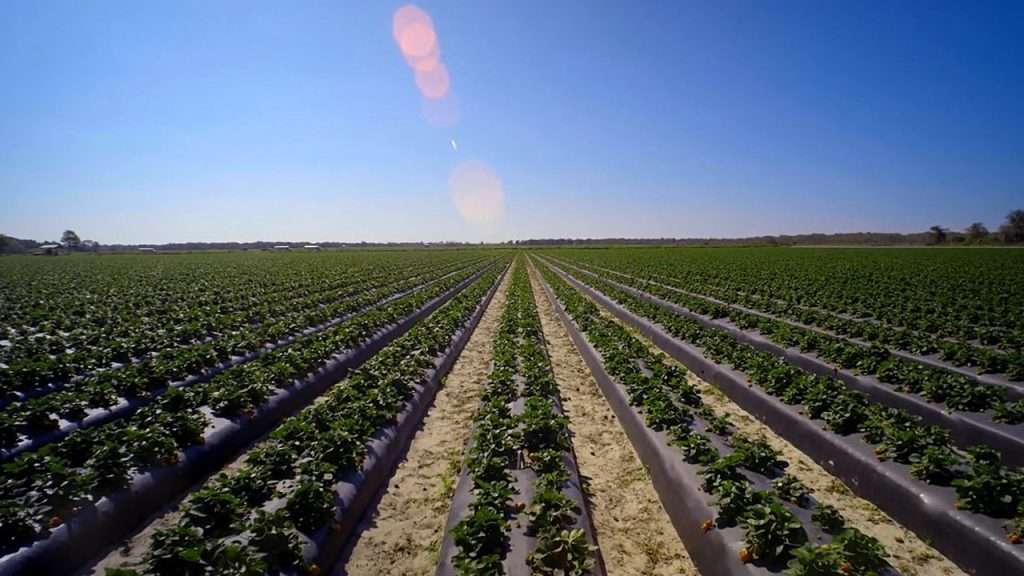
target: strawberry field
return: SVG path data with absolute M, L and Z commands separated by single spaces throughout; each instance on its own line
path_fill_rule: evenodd
M 688 573 L 733 575 L 1024 574 L 1024 252 L 1010 249 L 552 248 L 534 250 L 476 249 L 120 255 L 0 258 L 0 574 L 214 575 L 301 574 L 575 575 Z

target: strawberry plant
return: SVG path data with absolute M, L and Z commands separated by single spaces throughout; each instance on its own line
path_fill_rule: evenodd
M 719 483 L 715 501 L 719 513 L 715 521 L 718 526 L 723 528 L 735 525 L 759 499 L 757 492 L 753 491 L 746 481 L 727 480 Z
M 145 562 L 148 571 L 157 576 L 202 576 L 207 573 L 208 563 L 204 556 L 207 552 L 206 541 L 199 529 L 183 526 L 177 526 L 160 530 L 154 534 L 151 545 L 146 555 Z
M 845 576 L 849 572 L 843 569 L 847 562 L 840 550 L 834 545 L 815 546 L 808 543 L 792 551 L 792 559 L 788 562 L 785 574 L 789 576 Z
M 812 514 L 812 520 L 828 533 L 835 534 L 842 530 L 845 526 L 845 520 L 839 511 L 834 506 L 824 503 L 819 502 L 815 507 Z
M 454 566 L 460 575 L 490 575 L 502 573 L 502 554 L 505 544 L 508 525 L 505 515 L 489 506 L 475 507 L 471 514 L 461 521 L 452 531 L 455 543 L 461 552 L 454 558 Z
M 536 574 L 556 576 L 582 576 L 589 574 L 594 562 L 592 554 L 593 549 L 583 531 L 578 529 L 560 531 L 557 535 L 543 541 L 538 547 L 528 558 L 528 564 Z
M 785 475 L 773 481 L 772 486 L 773 490 L 782 500 L 803 506 L 807 501 L 811 491 L 799 479 L 794 476 L 788 475 Z
M 208 537 L 221 535 L 227 532 L 242 518 L 243 504 L 235 495 L 215 488 L 200 489 L 192 495 L 184 509 L 182 517 L 185 524 L 201 529 L 204 536 Z
M 806 535 L 800 522 L 788 509 L 776 502 L 770 501 L 752 506 L 742 517 L 741 524 L 744 530 L 745 543 L 753 559 L 769 563 L 785 557 L 792 550 L 806 542 Z
M 976 447 L 970 450 L 971 468 L 970 472 L 952 481 L 959 498 L 959 505 L 970 510 L 1002 518 L 1011 517 L 1024 499 L 1024 476 L 1019 472 L 1009 470 L 1002 466 L 998 454 L 992 449 L 985 447 Z

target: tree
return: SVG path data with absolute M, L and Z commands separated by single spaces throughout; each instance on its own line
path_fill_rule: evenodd
M 0 234 L 0 254 L 16 254 L 25 252 L 27 248 L 35 247 L 36 243 L 28 240 L 22 240 L 2 234 Z
M 989 231 L 982 222 L 974 222 L 965 229 L 965 233 L 972 242 L 978 242 L 988 237 Z
M 1000 231 L 1004 241 L 1009 242 L 1020 242 L 1024 241 L 1024 210 L 1018 209 L 1010 212 L 1006 217 L 1006 222 L 1001 226 Z
M 939 225 L 934 225 L 929 230 L 932 236 L 932 244 L 941 244 L 946 242 L 947 238 L 947 231 Z
M 65 230 L 61 238 L 61 243 L 71 250 L 77 249 L 80 245 L 81 241 L 78 235 L 74 231 L 70 230 Z

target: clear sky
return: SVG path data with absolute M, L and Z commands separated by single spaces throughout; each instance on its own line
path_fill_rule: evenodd
M 55 240 L 66 227 L 104 243 L 239 240 L 499 240 L 534 237 L 694 237 L 842 231 L 919 231 L 935 223 L 959 229 L 978 219 L 995 228 L 1009 210 L 1024 205 L 1024 2 L 638 2 L 462 1 L 417 3 L 430 15 L 450 82 L 442 122 L 417 85 L 393 33 L 393 15 L 402 2 L 370 1 L 293 2 L 14 0 L 3 3 L 0 19 L 0 232 L 19 237 Z M 464 185 L 500 189 L 502 204 L 484 206 L 489 218 L 474 218 L 456 207 L 458 172 L 466 166 L 485 173 Z

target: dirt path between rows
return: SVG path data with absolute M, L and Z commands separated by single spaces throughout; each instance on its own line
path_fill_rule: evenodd
M 691 575 L 698 574 L 660 502 L 646 470 L 639 460 L 626 436 L 543 291 L 535 270 L 530 266 L 530 275 L 534 294 L 566 415 L 570 418 L 570 427 L 580 472 L 588 494 L 599 545 L 609 576 Z
M 471 431 L 471 423 L 490 369 L 494 338 L 498 328 L 513 270 L 509 270 L 471 337 L 446 379 L 404 459 L 389 482 L 372 518 L 367 522 L 345 566 L 338 569 L 336 573 L 363 576 L 405 576 L 434 574 L 437 556 L 451 498 L 462 466 L 463 450 Z
M 751 437 L 762 436 L 791 464 L 786 471 L 806 484 L 816 500 L 832 505 L 842 512 L 848 524 L 878 539 L 889 553 L 889 562 L 904 576 L 967 576 L 962 570 L 922 540 L 916 534 L 902 526 L 869 501 L 855 495 L 848 487 L 813 460 L 734 403 L 723 393 L 688 370 L 681 363 L 664 353 L 652 342 L 632 327 L 621 322 L 598 304 L 602 315 L 617 322 L 652 350 L 660 354 L 666 362 L 686 370 L 690 381 L 697 386 L 703 401 L 719 413 L 727 416 L 737 430 Z

